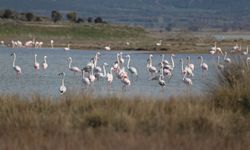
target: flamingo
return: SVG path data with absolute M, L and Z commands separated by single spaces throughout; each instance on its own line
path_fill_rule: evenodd
M 65 72 L 60 73 L 58 74 L 59 76 L 62 75 L 62 79 L 60 89 L 59 87 L 59 91 L 61 95 L 65 93 L 67 89 L 65 85 L 64 86 L 64 82 Z
M 1 41 L 1 45 L 4 46 L 5 46 L 4 41 Z
M 193 72 L 195 67 L 194 64 L 191 63 L 191 57 L 189 56 L 187 57 L 188 63 L 188 67 L 192 69 Z
M 124 84 L 122 88 L 123 90 L 124 88 L 127 89 L 125 88 L 131 84 L 131 83 L 128 77 L 124 76 L 123 78 L 122 76 L 121 82 Z
M 42 65 L 43 69 L 46 70 L 48 66 L 47 61 L 47 56 L 44 56 L 44 61 Z
M 109 85 L 111 85 L 111 84 L 113 80 L 113 74 L 112 73 L 113 67 L 111 67 L 109 72 L 107 74 L 106 72 L 106 68 L 104 67 L 109 65 L 106 63 L 105 62 L 103 68 L 104 72 L 104 76 L 105 76 L 107 80 Z
M 52 50 L 54 47 L 54 40 L 52 40 L 50 42 Z
M 185 76 L 188 74 L 185 73 L 183 77 L 183 81 L 185 85 L 186 84 L 188 86 L 192 86 L 192 84 L 193 84 L 191 79 Z
M 208 71 L 208 65 L 207 64 L 202 61 L 204 61 L 202 56 L 198 57 L 198 58 L 200 61 L 200 66 L 202 70 L 202 72 L 207 71 Z M 202 75 L 203 77 L 203 74 Z
M 147 66 L 148 70 L 151 74 L 151 75 L 155 73 L 157 73 L 157 71 L 156 66 L 155 68 L 152 64 L 152 59 L 153 55 L 151 53 L 149 56 L 148 62 L 149 64 Z
M 164 88 L 166 85 L 165 81 L 163 79 L 163 69 L 161 69 L 161 76 L 160 74 L 158 81 L 160 82 L 158 82 L 161 87 Z
M 120 52 L 119 56 L 119 60 L 120 66 L 122 63 L 123 65 L 125 61 L 124 60 L 122 56 L 122 54 L 124 53 Z
M 69 64 L 69 70 L 73 72 L 75 73 L 73 74 L 77 73 L 81 73 L 82 72 L 80 68 L 79 70 L 79 68 L 75 66 L 73 67 L 71 66 L 72 62 L 72 58 L 70 57 L 68 58 Z
M 34 67 L 36 74 L 39 69 L 40 69 L 40 65 L 37 61 L 37 54 L 35 54 L 35 58 Z
M 82 81 L 85 86 L 89 86 L 90 85 L 90 81 L 88 77 L 85 76 L 85 72 L 83 68 L 82 70 Z
M 180 59 L 181 65 L 181 74 L 184 74 L 182 75 L 186 74 L 190 76 L 194 76 L 192 69 L 187 66 L 186 65 L 184 69 L 183 59 Z
M 22 73 L 21 68 L 20 66 L 15 65 L 16 58 L 16 54 L 14 53 L 12 53 L 11 56 L 14 56 L 13 63 L 13 69 L 14 69 L 16 73 L 16 77 L 19 78 L 19 74 L 21 74 Z
M 128 58 L 127 67 L 127 68 L 131 74 L 131 75 L 135 75 L 136 77 L 136 81 L 138 79 L 138 75 L 137 70 L 135 67 L 131 66 L 130 65 L 130 55 L 126 55 L 126 58 Z M 133 78 L 132 77 L 132 79 L 133 79 Z
M 171 64 L 166 64 L 164 67 L 164 68 L 169 70 L 172 71 L 173 71 L 173 70 L 175 66 L 175 64 L 173 58 L 174 57 L 176 56 L 173 54 L 171 54 Z
M 93 73 L 93 69 L 95 68 L 91 68 L 91 74 L 89 74 L 89 79 L 91 83 L 95 83 L 94 82 L 96 79 Z
M 162 40 L 159 40 L 159 42 L 156 42 L 156 46 L 161 46 L 162 44 Z
M 220 56 L 217 56 L 217 67 L 219 70 L 223 70 L 224 69 L 224 65 L 220 64 Z
M 65 51 L 69 51 L 70 49 L 70 44 L 68 44 L 67 47 L 64 48 Z
M 97 66 L 97 63 L 100 53 L 101 52 L 97 52 L 93 60 L 94 60 L 94 72 L 96 73 L 100 73 L 102 70 L 100 66 Z
M 106 49 L 104 50 L 110 51 L 111 49 L 110 44 L 104 47 Z
M 224 58 L 224 62 L 229 64 L 230 62 L 231 64 L 231 59 L 227 57 L 227 52 L 225 52 Z
M 215 42 L 214 45 L 215 46 L 211 48 L 210 53 L 211 54 L 215 54 L 218 50 L 223 56 L 223 53 L 220 47 L 217 47 L 217 42 Z
M 246 51 L 242 52 L 242 55 L 248 55 L 248 45 Z

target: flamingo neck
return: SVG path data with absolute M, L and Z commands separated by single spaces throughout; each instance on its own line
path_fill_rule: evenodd
M 225 51 L 224 60 L 225 60 L 227 56 L 227 53 Z
M 183 60 L 181 58 L 181 71 L 183 72 L 184 71 L 183 66 Z
M 104 64 L 103 67 L 104 76 L 106 76 L 106 68 Z
M 130 67 L 130 57 L 128 59 L 127 66 L 128 70 Z
M 37 63 L 37 58 L 36 60 L 37 56 L 36 54 L 35 57 L 35 63 Z
M 69 63 L 69 68 L 71 68 L 72 60 L 70 58 Z
M 45 56 L 44 59 L 44 63 L 47 63 L 46 58 Z
M 175 66 L 174 59 L 173 61 L 173 56 L 171 56 L 172 68 L 176 67 Z
M 62 86 L 64 86 L 64 76 L 61 83 Z
M 15 67 L 16 55 L 14 53 L 13 65 L 13 67 Z
M 202 66 L 203 62 L 203 57 L 201 57 L 201 61 L 200 66 Z

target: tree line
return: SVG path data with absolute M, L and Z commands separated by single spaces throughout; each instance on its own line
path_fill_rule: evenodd
M 51 13 L 50 17 L 42 16 L 35 15 L 34 13 L 30 12 L 20 13 L 9 9 L 5 9 L 5 10 L 0 11 L 0 18 L 3 19 L 10 19 L 24 21 L 29 21 L 27 22 L 34 21 L 38 22 L 47 21 L 52 21 L 55 23 L 61 21 L 65 21 L 63 17 L 63 14 L 56 10 L 52 10 Z M 65 16 L 67 20 L 73 23 L 81 23 L 85 22 L 92 23 L 106 23 L 108 22 L 104 21 L 102 17 L 88 17 L 85 19 L 81 17 L 78 17 L 76 12 L 72 11 L 73 12 L 67 12 Z

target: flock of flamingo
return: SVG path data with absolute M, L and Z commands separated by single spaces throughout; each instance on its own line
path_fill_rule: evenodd
M 137 81 L 139 75 L 136 67 L 130 65 L 131 60 L 131 56 L 127 55 L 123 58 L 123 52 L 116 53 L 116 57 L 111 66 L 105 62 L 101 67 L 97 65 L 100 58 L 101 53 L 97 52 L 83 68 L 80 68 L 76 66 L 72 66 L 73 59 L 70 57 L 67 59 L 68 63 L 68 69 L 75 74 L 81 74 L 82 78 L 82 83 L 87 87 L 91 86 L 96 80 L 103 79 L 107 81 L 109 87 L 111 87 L 114 78 L 113 74 L 121 81 L 123 90 L 126 90 L 126 87 Z M 154 66 L 153 59 L 153 55 L 150 53 L 148 58 L 145 62 L 146 64 L 146 68 L 149 73 L 149 80 L 155 80 L 158 82 L 159 86 L 163 88 L 166 87 L 167 82 L 169 82 L 173 75 L 173 71 L 175 68 L 174 54 L 170 54 L 171 62 L 164 58 L 165 54 L 161 54 L 162 59 L 157 66 Z M 189 87 L 193 85 L 192 78 L 194 75 L 195 65 L 191 62 L 191 58 L 188 56 L 186 59 L 186 63 L 184 66 L 184 60 L 180 58 L 182 79 L 183 83 Z M 214 45 L 209 52 L 212 55 L 218 54 L 217 57 L 217 66 L 219 70 L 224 70 L 224 65 L 231 64 L 231 59 L 227 55 L 226 51 L 223 52 L 221 48 L 217 46 L 216 41 Z M 205 76 L 208 71 L 208 66 L 202 56 L 199 56 L 198 59 L 200 63 L 200 67 L 202 71 L 202 77 Z M 22 72 L 21 67 L 16 64 L 16 54 L 12 52 L 11 56 L 13 56 L 13 68 L 16 73 L 18 80 Z M 64 80 L 66 74 L 64 72 L 57 74 L 62 77 L 61 84 L 59 91 L 61 94 L 65 93 L 67 89 Z M 248 54 L 248 48 L 247 46 L 246 51 L 242 51 L 240 45 L 239 47 L 237 43 L 229 52 L 237 52 L 247 56 Z M 40 69 L 40 65 L 37 59 L 37 53 L 34 56 L 34 68 L 36 73 Z M 44 60 L 42 64 L 42 69 L 46 70 L 48 68 L 47 57 L 48 56 L 44 56 Z M 42 43 L 40 42 L 29 41 L 25 44 L 32 42 L 32 47 L 38 48 L 36 43 Z M 220 56 L 224 56 L 224 63 L 220 63 Z M 51 48 L 53 48 L 54 41 L 51 39 Z M 70 50 L 68 43 L 68 47 L 64 48 L 65 52 L 66 51 Z M 15 44 L 13 44 L 13 48 L 17 48 L 15 42 L 11 42 Z M 250 57 L 247 57 L 246 62 L 250 61 Z M 111 46 L 107 46 L 109 51 Z M 3 45 L 4 43 L 2 40 L 1 42 Z M 162 40 L 161 42 L 155 44 L 161 44 Z

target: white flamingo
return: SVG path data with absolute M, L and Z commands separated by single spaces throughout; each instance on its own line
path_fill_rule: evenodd
M 109 45 L 108 45 L 104 47 L 106 49 L 104 50 L 110 51 L 111 49 L 110 43 Z
M 193 72 L 195 67 L 194 65 L 195 64 L 191 63 L 191 57 L 189 56 L 187 57 L 188 63 L 188 67 L 192 69 Z
M 207 73 L 208 69 L 208 65 L 207 64 L 202 61 L 204 61 L 202 56 L 198 57 L 198 58 L 200 61 L 200 66 L 202 70 L 202 77 L 204 73 L 206 71 Z
M 121 81 L 123 84 L 122 90 L 123 89 L 127 90 L 126 89 L 126 87 L 130 85 L 131 85 L 131 83 L 129 79 L 129 78 L 124 76 L 121 80 Z
M 68 58 L 69 64 L 69 70 L 73 72 L 75 73 L 73 74 L 77 73 L 81 73 L 82 72 L 80 68 L 79 70 L 79 68 L 75 66 L 73 67 L 71 66 L 72 62 L 72 58 L 70 57 Z
M 120 52 L 119 57 L 119 61 L 120 65 L 125 64 L 124 63 L 125 61 L 124 60 L 122 56 L 122 54 L 124 53 Z M 120 66 L 120 67 L 121 67 L 122 66 Z
M 126 55 L 126 58 L 128 58 L 127 67 L 127 68 L 131 74 L 132 76 L 133 77 L 134 74 L 136 77 L 136 81 L 138 78 L 138 73 L 136 68 L 132 66 L 130 66 L 130 55 Z M 134 79 L 132 77 L 132 80 Z
M 48 66 L 47 60 L 47 56 L 44 56 L 44 60 L 42 66 L 44 70 L 46 70 Z
M 96 79 L 96 77 L 95 77 L 93 72 L 94 68 L 91 68 L 91 73 L 89 75 L 89 79 L 91 83 L 95 83 L 94 82 Z
M 224 62 L 227 63 L 231 63 L 231 59 L 227 57 L 227 52 L 225 52 L 224 58 Z
M 16 54 L 14 53 L 12 53 L 11 56 L 14 56 L 13 63 L 13 69 L 14 69 L 16 73 L 16 77 L 19 78 L 19 75 L 22 73 L 21 68 L 20 66 L 15 65 L 16 58 Z
M 150 53 L 148 63 L 150 64 L 147 65 L 148 69 L 148 70 L 151 74 L 151 75 L 155 73 L 157 73 L 157 71 L 156 67 L 152 65 L 152 59 L 153 55 L 151 54 Z
M 183 77 L 183 81 L 185 85 L 186 84 L 188 86 L 192 86 L 192 84 L 193 84 L 191 79 L 185 76 L 188 74 L 185 73 Z
M 54 47 L 54 40 L 52 40 L 50 42 L 52 50 Z
M 162 40 L 159 40 L 159 42 L 156 42 L 156 46 L 161 46 L 162 44 Z
M 70 49 L 70 44 L 68 44 L 67 47 L 64 48 L 64 51 L 69 51 Z
M 165 81 L 163 79 L 163 69 L 161 69 L 161 76 L 160 74 L 158 82 L 161 87 L 164 88 L 166 85 Z
M 217 47 L 217 42 L 215 42 L 214 45 L 215 46 L 211 48 L 210 53 L 211 54 L 215 54 L 218 50 L 223 56 L 223 53 L 220 47 Z
M 217 67 L 219 70 L 223 70 L 224 69 L 224 65 L 220 64 L 220 56 L 217 56 Z
M 182 75 L 186 74 L 190 76 L 194 76 L 193 72 L 191 68 L 187 66 L 186 65 L 184 69 L 184 65 L 183 62 L 184 64 L 183 59 L 180 59 L 181 65 L 181 73 Z
M 104 67 L 103 68 L 104 72 L 104 76 L 105 76 L 109 85 L 111 85 L 113 80 L 113 74 L 112 73 L 113 67 L 111 67 L 109 72 L 107 74 L 106 72 L 106 68 L 105 67 L 109 65 L 106 63 L 104 63 Z
M 85 72 L 83 68 L 82 73 L 82 81 L 85 86 L 89 86 L 90 85 L 90 81 L 88 77 L 85 76 Z
M 37 54 L 35 54 L 34 68 L 36 73 L 38 73 L 36 72 L 40 69 L 40 65 L 37 61 Z
M 248 45 L 246 51 L 242 52 L 242 55 L 248 55 L 249 50 L 248 52 Z
M 60 89 L 59 87 L 59 91 L 61 95 L 65 93 L 67 89 L 65 85 L 64 86 L 64 82 L 65 72 L 60 73 L 58 74 L 59 76 L 62 75 L 62 79 Z

